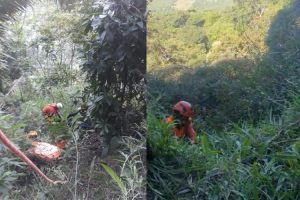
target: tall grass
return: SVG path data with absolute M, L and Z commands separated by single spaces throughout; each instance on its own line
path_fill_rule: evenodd
M 299 130 L 300 126 L 299 121 L 299 93 L 294 93 L 290 95 L 292 100 L 286 103 L 282 117 L 274 116 L 271 111 L 269 116 L 267 116 L 265 120 L 261 120 L 257 125 L 246 123 L 234 124 L 233 128 L 229 130 L 218 132 L 211 130 L 204 131 L 196 130 L 199 134 L 198 138 L 199 142 L 195 145 L 189 145 L 183 141 L 175 139 L 172 135 L 170 127 L 166 126 L 161 123 L 162 114 L 149 108 L 148 113 L 148 142 L 153 156 L 148 165 L 148 197 L 151 199 L 300 199 L 300 194 L 299 190 L 300 182 L 300 162 L 299 151 L 300 143 Z
M 39 88 L 34 87 L 35 80 L 28 80 L 26 84 L 19 86 L 18 89 L 5 96 L 1 99 L 3 102 L 3 110 L 7 113 L 11 113 L 8 115 L 0 116 L 0 127 L 15 144 L 23 151 L 27 149 L 29 144 L 25 139 L 26 133 L 33 130 L 38 131 L 38 139 L 44 141 L 52 143 L 60 137 L 72 137 L 65 121 L 68 114 L 76 109 L 73 101 L 72 96 L 78 95 L 78 90 L 79 92 L 82 86 L 75 84 L 72 86 L 67 87 L 51 86 L 46 94 Z M 48 187 L 44 181 L 36 181 L 40 178 L 30 171 L 30 168 L 23 168 L 21 164 L 14 159 L 10 159 L 11 155 L 5 149 L 0 148 L 0 155 L 4 158 L 0 160 L 0 199 L 26 199 L 34 197 L 38 199 L 56 199 L 56 195 L 63 197 L 71 196 L 73 188 L 68 185 L 59 188 L 55 187 Z M 48 124 L 42 117 L 41 110 L 45 105 L 53 102 L 61 102 L 64 106 L 61 112 L 62 122 L 54 124 Z M 62 179 L 71 179 L 72 174 L 67 174 L 68 166 L 48 162 L 46 166 L 39 166 L 45 173 L 51 177 L 62 177 Z M 69 148 L 67 152 L 73 152 L 73 148 Z M 65 154 L 62 154 L 62 158 L 65 158 Z
M 111 168 L 107 165 L 103 163 L 101 165 L 104 169 L 110 176 L 118 186 L 121 191 L 121 196 L 120 194 L 119 199 L 126 200 L 145 199 L 146 195 L 146 171 L 147 169 L 145 163 L 145 154 L 146 148 L 145 150 L 146 144 L 145 146 L 146 141 L 143 135 L 139 134 L 140 138 L 136 138 L 125 136 L 123 136 L 121 143 L 124 147 L 122 151 L 118 152 L 122 155 L 121 162 L 121 169 L 119 175 Z

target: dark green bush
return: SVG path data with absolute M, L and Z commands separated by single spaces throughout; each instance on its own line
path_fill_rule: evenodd
M 131 129 L 134 124 L 140 124 L 145 116 L 145 106 L 144 89 L 146 66 L 146 37 L 145 12 L 145 1 L 140 1 L 133 0 L 129 1 L 113 1 L 106 10 L 98 11 L 89 23 L 87 27 L 87 31 L 96 35 L 91 42 L 84 45 L 84 49 L 85 53 L 83 58 L 84 62 L 81 69 L 88 74 L 86 78 L 89 84 L 88 89 L 92 93 L 91 102 L 90 111 L 94 121 L 98 128 L 109 140 L 113 135 L 130 134 L 132 133 Z M 97 7 L 101 8 L 100 3 Z
M 189 15 L 183 15 L 181 16 L 177 19 L 175 21 L 173 25 L 175 28 L 183 27 L 186 23 L 189 17 Z

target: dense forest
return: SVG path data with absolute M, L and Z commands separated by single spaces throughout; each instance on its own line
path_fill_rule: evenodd
M 149 154 L 147 183 L 148 181 L 148 199 L 300 199 L 300 139 L 299 135 L 300 125 L 299 117 L 300 105 L 299 59 L 300 35 L 300 2 L 295 0 L 279 0 L 273 1 L 255 0 L 233 1 L 231 6 L 218 8 L 217 1 L 214 9 L 197 8 L 193 3 L 187 10 L 174 7 L 179 1 L 153 1 L 149 4 L 147 51 L 148 89 L 147 119 L 148 129 L 147 141 Z M 172 112 L 173 105 L 182 99 L 191 103 L 195 110 L 193 125 L 197 133 L 197 143 L 193 145 L 183 139 L 178 139 L 172 136 L 172 126 L 162 123 L 162 119 Z M 162 12 L 161 8 L 169 8 L 173 5 L 169 12 Z
M 146 108 L 144 90 L 145 92 L 146 54 L 146 2 L 133 0 L 126 1 L 68 0 L 1 0 L 0 5 L 0 128 L 1 133 L 0 158 L 0 199 L 7 199 L 145 199 L 145 176 L 146 172 L 145 161 L 145 120 Z M 29 167 L 6 148 L 7 144 L 5 137 L 9 138 L 21 151 L 25 153 L 42 172 L 51 179 L 63 181 L 54 182 L 41 178 Z M 61 154 L 55 159 L 40 157 L 37 150 L 31 146 L 55 144 Z M 48 115 L 49 105 L 60 111 Z

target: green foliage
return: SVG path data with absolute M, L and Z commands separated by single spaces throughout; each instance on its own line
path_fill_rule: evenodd
M 122 192 L 122 193 L 126 193 L 126 191 L 125 187 L 122 182 L 121 180 L 114 170 L 107 165 L 103 163 L 101 163 L 101 165 L 104 169 L 111 177 L 118 185 L 118 186 Z
M 152 0 L 149 4 L 148 6 L 149 10 L 156 12 L 165 12 L 172 11 L 172 4 L 173 6 L 176 1 L 174 0 L 166 0 L 164 1 Z
M 203 65 L 208 62 L 215 61 L 223 57 L 234 57 L 231 47 L 235 46 L 234 41 L 239 36 L 232 21 L 229 13 L 221 13 L 216 11 L 212 11 L 200 12 L 202 11 L 188 12 L 179 12 L 167 13 L 152 13 L 148 19 L 148 58 L 147 58 L 149 73 L 161 67 L 166 67 L 173 64 L 184 65 L 188 67 L 194 67 Z
M 254 122 L 266 114 L 271 106 L 278 108 L 278 105 L 268 100 L 268 96 L 272 91 L 272 85 L 264 80 L 264 85 L 259 78 L 267 72 L 260 72 L 251 61 L 241 60 L 230 60 L 217 63 L 213 66 L 190 70 L 184 69 L 180 66 L 169 67 L 169 69 L 157 71 L 153 76 L 149 76 L 149 92 L 155 96 L 161 95 L 160 103 L 166 108 L 180 100 L 184 99 L 190 102 L 195 106 L 197 115 L 204 119 L 210 126 L 221 128 L 228 125 L 228 122 L 237 122 L 241 120 L 249 120 Z M 176 71 L 176 75 L 172 73 Z
M 72 69 L 71 69 L 65 65 L 56 65 L 58 66 L 54 66 L 50 69 L 46 69 L 38 76 L 36 76 L 35 80 L 38 85 L 38 86 L 42 91 L 46 91 L 53 86 L 56 87 L 59 85 L 62 86 L 67 86 L 77 81 L 78 81 L 78 77 L 80 77 L 80 75 L 79 71 Z
M 78 42 L 80 35 L 83 31 L 79 29 L 83 27 L 78 26 L 81 17 L 74 11 L 70 12 L 65 12 L 56 8 L 53 4 L 45 2 L 35 2 L 40 6 L 46 5 L 48 8 L 46 15 L 44 9 L 38 10 L 28 8 L 27 11 L 30 15 L 21 16 L 21 14 L 14 17 L 18 20 L 18 22 L 12 23 L 11 21 L 5 24 L 5 34 L 3 34 L 3 44 L 4 46 L 1 57 L 3 61 L 0 65 L 5 67 L 1 68 L 2 90 L 3 92 L 7 92 L 12 81 L 19 78 L 24 74 L 29 74 L 33 71 L 39 71 L 42 75 L 40 76 L 45 76 L 44 81 L 41 85 L 56 85 L 58 80 L 65 84 L 72 84 L 72 81 L 79 77 L 79 73 L 75 72 L 78 70 L 78 63 L 76 57 L 78 56 L 77 47 L 74 42 Z
M 40 37 L 36 42 L 40 43 L 43 49 L 49 54 L 53 53 L 58 54 L 55 50 L 59 48 L 58 47 L 62 48 L 67 45 L 68 42 L 72 42 L 80 37 L 82 27 L 78 26 L 80 20 L 80 16 L 76 12 L 77 10 L 69 12 L 65 12 L 60 10 L 52 10 L 51 15 L 48 15 L 44 21 L 42 26 L 37 27 L 39 34 L 40 32 Z M 55 56 L 59 57 L 58 55 Z
M 176 28 L 177 28 L 181 27 L 185 25 L 189 17 L 189 15 L 184 15 L 180 16 L 177 20 L 176 18 L 176 21 L 175 21 L 173 26 Z
M 161 104 L 166 107 L 181 99 L 186 99 L 196 106 L 198 112 L 206 121 L 210 126 L 227 127 L 229 122 L 238 122 L 242 120 L 248 120 L 255 123 L 260 118 L 266 115 L 271 107 L 274 113 L 280 114 L 282 107 L 282 103 L 287 97 L 288 88 L 292 87 L 289 82 L 297 83 L 296 59 L 286 59 L 284 54 L 280 60 L 271 52 L 279 52 L 270 44 L 270 53 L 266 54 L 268 49 L 265 43 L 268 31 L 270 32 L 269 37 L 275 39 L 269 41 L 276 41 L 277 36 L 270 26 L 275 26 L 274 30 L 279 29 L 280 24 L 286 21 L 290 21 L 290 26 L 283 30 L 292 30 L 297 34 L 297 5 L 292 5 L 288 13 L 295 13 L 289 15 L 279 14 L 280 18 L 270 25 L 269 21 L 277 14 L 278 10 L 289 4 L 288 0 L 275 3 L 265 3 L 257 4 L 258 7 L 266 8 L 260 18 L 255 17 L 255 12 L 249 22 L 243 22 L 246 29 L 240 32 L 235 21 L 231 18 L 242 13 L 235 9 L 219 13 L 214 11 L 200 12 L 181 12 L 165 14 L 153 14 L 149 20 L 150 31 L 148 42 L 149 90 L 152 94 L 161 96 Z M 185 15 L 190 15 L 184 27 L 175 29 L 170 21 Z M 296 42 L 292 43 L 285 34 L 290 55 L 295 55 L 297 58 Z M 195 42 L 193 35 L 202 33 L 200 43 Z M 202 44 L 202 51 L 197 46 Z M 240 15 L 237 20 L 243 19 Z M 166 19 L 163 23 L 160 18 Z M 204 106 L 206 111 L 201 110 Z M 203 57 L 201 61 L 197 58 Z M 193 62 L 198 65 L 190 64 Z
M 19 133 L 19 129 L 23 128 L 25 125 L 24 123 L 20 122 L 16 123 L 13 119 L 13 116 L 9 114 L 7 115 L 0 116 L 1 123 L 0 125 L 0 129 L 4 131 L 8 131 L 14 134 L 15 134 Z
M 143 198 L 145 194 L 145 137 L 140 141 L 131 137 L 125 138 L 120 150 L 124 159 L 121 166 L 120 179 L 127 191 L 121 195 L 117 188 L 108 183 L 109 175 L 103 173 L 97 174 L 93 168 L 97 169 L 101 168 L 98 156 L 94 156 L 89 172 L 86 168 L 94 154 L 99 155 L 105 139 L 99 133 L 114 135 L 118 134 L 127 135 L 139 135 L 138 131 L 145 132 L 143 128 L 139 126 L 143 121 L 145 114 L 144 86 L 145 66 L 145 2 L 140 1 L 104 2 L 106 10 L 102 10 L 101 1 L 89 0 L 85 1 L 59 0 L 57 1 L 35 1 L 32 7 L 28 7 L 25 13 L 18 13 L 15 17 L 16 21 L 11 20 L 6 25 L 0 42 L 5 41 L 5 45 L 1 46 L 1 61 L 6 63 L 0 65 L 1 75 L 0 90 L 6 94 L 0 96 L 0 104 L 1 112 L 10 114 L 0 118 L 0 128 L 4 129 L 17 146 L 23 150 L 28 149 L 30 141 L 24 139 L 29 131 L 34 130 L 38 132 L 37 140 L 52 143 L 59 139 L 67 139 L 67 147 L 56 162 L 45 162 L 35 158 L 33 160 L 43 172 L 49 176 L 68 180 L 66 184 L 59 187 L 48 187 L 45 182 L 29 170 L 24 169 L 26 176 L 18 177 L 20 168 L 12 166 L 2 170 L 2 159 L 0 163 L 0 189 L 7 193 L 7 197 L 0 194 L 2 199 L 71 199 L 95 199 L 102 198 L 113 199 L 117 196 L 126 199 Z M 75 122 L 71 124 L 66 120 L 70 113 L 78 112 L 79 103 L 87 103 L 89 108 L 85 121 L 90 118 L 91 112 L 96 123 L 91 122 L 90 130 L 74 129 L 78 124 L 82 125 L 82 121 L 78 120 L 78 115 L 73 118 Z M 62 119 L 55 118 L 52 124 L 47 123 L 42 116 L 41 110 L 47 103 L 60 102 L 64 105 L 60 112 Z M 80 70 L 79 66 L 84 65 L 91 61 L 95 63 L 89 66 L 91 70 L 97 69 L 100 75 L 94 80 L 89 70 Z M 1 156 L 6 157 L 12 156 L 1 149 Z M 105 63 L 98 64 L 104 57 Z M 9 188 L 1 187 L 4 182 Z M 73 132 L 73 140 L 69 139 Z M 87 83 L 88 79 L 95 81 Z M 103 41 L 99 41 L 101 34 Z M 18 171 L 16 175 L 13 170 Z M 102 35 L 105 31 L 106 36 Z
M 24 168 L 23 163 L 22 163 L 18 161 L 14 158 L 9 158 L 5 157 L 0 159 L 0 196 L 2 197 L 6 197 L 11 189 L 13 188 L 13 185 L 15 182 L 19 177 L 25 175 L 22 173 L 20 173 L 16 171 L 15 170 L 16 167 L 23 168 Z
M 195 11 L 161 14 L 152 14 L 149 23 L 150 30 L 149 39 L 149 61 L 150 65 L 149 90 L 152 96 L 161 98 L 148 109 L 148 142 L 151 158 L 148 165 L 149 199 L 296 199 L 300 198 L 299 189 L 299 118 L 299 83 L 297 65 L 299 67 L 298 44 L 295 38 L 298 37 L 299 2 L 282 0 L 277 2 L 259 1 L 240 1 L 244 6 L 220 13 L 214 12 L 199 12 Z M 192 103 L 196 110 L 193 124 L 198 134 L 198 145 L 187 145 L 182 141 L 174 140 L 170 127 L 164 126 L 161 122 L 164 113 L 171 111 L 171 106 L 178 101 L 183 99 Z M 189 58 L 189 51 L 183 51 L 182 45 L 172 49 L 168 38 L 176 38 L 176 44 L 193 39 L 192 34 L 187 37 L 183 34 L 178 34 L 180 29 L 187 32 L 202 29 L 209 41 L 208 52 L 204 53 L 198 50 L 198 54 L 205 55 L 205 62 L 198 62 L 198 66 L 192 66 L 181 60 L 163 60 L 163 52 L 167 52 L 170 58 L 180 56 Z M 173 20 L 185 14 L 190 16 L 184 25 L 176 30 L 173 26 Z M 158 20 L 164 18 L 164 23 Z
M 26 54 L 26 49 L 24 33 L 22 31 L 22 27 L 21 23 L 17 23 L 9 28 L 8 24 L 3 25 L 4 27 L 5 33 L 2 34 L 2 39 L 1 44 L 3 47 L 0 52 L 1 64 L 2 67 L 0 67 L 2 83 L 2 88 L 1 92 L 5 93 L 8 91 L 8 87 L 11 83 L 13 81 L 21 77 L 23 72 L 28 70 L 30 65 L 28 59 L 24 58 L 24 54 Z M 7 30 L 11 28 L 12 33 L 9 35 L 7 34 Z
M 117 184 L 119 188 L 122 192 L 121 199 L 128 200 L 126 199 L 139 198 L 144 199 L 146 195 L 146 177 L 145 154 L 145 145 L 146 139 L 140 133 L 138 138 L 123 136 L 121 143 L 123 146 L 123 150 L 118 152 L 122 155 L 121 162 L 121 170 L 119 175 L 111 168 L 107 165 L 103 163 L 100 164 L 104 169 L 111 177 Z
M 41 132 L 41 137 L 44 137 L 53 141 L 60 138 L 70 138 L 70 131 L 67 125 L 66 120 L 68 115 L 76 109 L 73 97 L 80 93 L 83 89 L 84 84 L 80 82 L 70 86 L 61 87 L 61 85 L 57 86 L 51 86 L 46 88 L 42 88 L 39 81 L 44 79 L 38 77 L 38 80 L 34 79 L 31 79 L 30 84 L 21 86 L 15 91 L 10 94 L 10 95 L 3 99 L 6 106 L 9 112 L 13 112 L 16 116 L 9 115 L 1 117 L 4 120 L 1 120 L 0 128 L 4 128 L 9 125 L 11 131 L 15 134 L 19 134 L 24 135 L 24 132 L 28 132 L 34 130 Z M 42 108 L 46 105 L 53 102 L 61 102 L 63 105 L 63 109 L 59 112 L 62 117 L 62 122 L 59 118 L 52 124 L 48 124 L 44 119 L 41 112 Z
M 258 60 L 265 55 L 268 49 L 264 40 L 268 35 L 268 30 L 274 17 L 280 9 L 290 4 L 290 1 L 282 0 L 276 3 L 266 1 L 252 2 L 255 6 L 250 8 L 241 6 L 236 6 L 231 9 L 227 9 L 221 12 L 216 10 L 206 11 L 197 10 L 191 11 L 176 11 L 168 13 L 151 13 L 148 19 L 148 56 L 147 60 L 149 72 L 159 69 L 159 67 L 166 67 L 174 65 L 183 65 L 187 67 L 200 67 L 215 62 L 226 59 L 233 59 L 242 58 Z M 184 26 L 178 27 L 175 22 L 183 16 L 189 16 L 185 21 Z
M 277 99 L 288 96 L 288 91 L 292 88 L 299 87 L 299 79 L 297 78 L 299 75 L 299 55 L 298 49 L 300 44 L 298 40 L 300 27 L 298 22 L 299 22 L 300 5 L 298 1 L 292 1 L 292 4 L 289 5 L 279 13 L 274 20 L 272 27 L 268 31 L 269 37 L 265 40 L 270 48 L 266 59 L 271 65 L 276 66 L 274 78 L 274 83 L 277 87 Z
M 25 175 L 19 171 L 24 168 L 24 163 L 20 162 L 18 158 L 10 158 L 9 154 L 7 152 L 6 147 L 4 147 L 1 143 L 0 148 L 0 156 L 1 154 L 0 163 L 0 198 L 7 197 L 7 196 L 12 188 L 19 177 L 23 176 Z M 0 130 L 1 130 L 5 133 L 15 137 L 20 132 L 19 130 L 24 127 L 24 126 L 25 125 L 20 122 L 15 122 L 12 115 L 5 115 L 1 116 L 0 114 Z
M 204 1 L 196 0 L 193 5 L 193 9 L 200 10 L 210 10 L 212 9 L 225 10 L 233 6 L 234 6 L 234 0 L 208 0 Z
M 90 110 L 94 120 L 100 130 L 102 130 L 109 140 L 110 136 L 129 133 L 129 129 L 133 123 L 139 124 L 145 113 L 144 84 L 144 77 L 146 70 L 145 62 L 146 50 L 146 43 L 145 11 L 145 2 L 141 1 L 122 1 L 120 2 L 114 2 L 102 11 L 97 12 L 88 25 L 87 30 L 96 34 L 89 43 L 84 45 L 84 62 L 81 69 L 87 74 L 86 78 L 89 83 L 89 90 L 93 96 L 90 98 L 91 102 Z M 101 5 L 96 4 L 100 11 Z
M 150 2 L 149 6 L 148 6 L 150 11 L 155 12 L 165 13 L 168 12 L 173 12 L 177 9 L 186 10 L 190 9 L 193 10 L 208 10 L 215 9 L 222 10 L 230 7 L 234 5 L 234 1 L 232 0 L 200 0 L 190 1 L 193 3 L 188 7 L 184 7 L 189 5 L 190 3 L 186 1 L 181 5 L 183 6 L 176 6 L 177 2 L 176 0 L 168 0 L 162 1 L 158 0 L 154 0 Z
M 50 137 L 52 141 L 58 141 L 60 139 L 65 139 L 63 140 L 69 139 L 71 138 L 71 134 L 69 128 L 65 122 L 66 121 L 59 121 L 55 122 L 55 121 L 51 124 L 46 124 L 43 128 L 43 134 L 48 134 Z
M 268 9 L 268 5 L 270 5 L 271 1 L 257 0 L 247 0 L 243 1 L 239 0 L 233 0 L 235 1 L 237 5 L 234 9 L 235 13 L 235 22 L 239 28 L 239 32 L 240 30 L 242 32 L 246 30 L 248 25 L 250 25 L 251 21 L 253 21 L 253 18 L 259 18 L 265 15 L 266 9 Z
M 170 135 L 172 124 L 166 124 L 161 122 L 163 118 L 159 119 L 160 118 L 155 117 L 149 108 L 149 104 L 148 106 L 148 113 L 147 117 L 148 123 L 148 127 L 147 132 L 152 134 L 150 138 L 149 136 L 147 142 L 150 146 L 148 147 L 152 148 L 150 147 L 154 145 L 156 146 L 155 151 L 154 153 L 158 155 L 163 155 L 167 156 L 168 155 L 173 155 L 174 157 L 174 153 L 172 148 L 166 150 L 165 148 L 166 144 L 168 147 L 169 145 L 175 143 L 174 138 L 170 137 Z
M 284 198 L 295 199 L 299 198 L 298 183 L 299 175 L 299 138 L 292 130 L 291 126 L 287 126 L 292 122 L 284 119 L 292 117 L 291 112 L 288 112 L 279 119 L 270 114 L 270 120 L 262 120 L 255 126 L 248 124 L 235 125 L 235 128 L 228 131 L 217 132 L 207 129 L 206 133 L 200 130 L 196 130 L 200 135 L 201 143 L 194 145 L 186 145 L 181 141 L 179 146 L 175 139 L 162 145 L 156 137 L 164 138 L 164 128 L 156 122 L 162 116 L 148 118 L 148 124 L 151 128 L 148 132 L 148 141 L 154 157 L 149 161 L 148 170 L 149 198 L 170 199 L 177 197 L 176 199 L 215 199 L 232 198 L 253 199 L 272 198 L 270 199 Z M 296 112 L 296 108 L 297 102 L 286 104 L 285 110 L 292 110 Z M 171 129 L 168 136 L 172 137 Z M 149 110 L 151 116 L 153 116 L 152 110 Z M 299 98 L 298 94 L 293 98 Z M 294 119 L 295 123 L 299 119 Z
M 83 89 L 84 83 L 77 83 L 70 86 L 53 86 L 49 89 L 44 91 L 39 88 L 35 79 L 32 79 L 29 86 L 24 85 L 20 87 L 20 90 L 15 91 L 6 96 L 3 100 L 5 111 L 12 115 L 0 116 L 0 128 L 7 134 L 9 138 L 13 140 L 15 144 L 19 146 L 23 151 L 28 149 L 28 141 L 25 140 L 25 136 L 29 131 L 36 130 L 39 134 L 37 139 L 46 142 L 53 143 L 59 139 L 66 139 L 70 145 L 70 131 L 66 121 L 67 116 L 76 109 L 73 99 Z M 30 198 L 35 197 L 43 199 L 48 198 L 53 198 L 64 197 L 68 198 L 72 196 L 72 191 L 70 191 L 65 187 L 47 187 L 45 182 L 42 179 L 34 178 L 30 170 L 20 170 L 27 175 L 23 178 L 19 176 L 20 169 L 13 166 L 9 168 L 5 167 L 5 172 L 16 171 L 19 173 L 5 174 L 8 176 L 3 179 L 5 182 L 7 178 L 11 182 L 7 181 L 7 185 L 11 188 L 7 188 L 8 194 L 7 199 L 11 199 Z M 65 161 L 74 154 L 74 149 L 71 145 L 68 149 L 68 157 L 64 157 L 65 154 L 62 154 L 58 163 L 48 163 L 48 165 L 41 165 L 38 167 L 50 177 L 60 177 L 65 180 L 66 172 L 75 164 L 68 165 L 69 160 Z M 44 106 L 53 102 L 60 102 L 63 104 L 63 108 L 60 112 L 63 121 L 54 122 L 53 124 L 48 124 L 43 117 L 41 111 Z M 1 148 L 1 155 L 5 158 L 13 156 L 2 151 Z M 27 182 L 24 186 L 23 182 Z

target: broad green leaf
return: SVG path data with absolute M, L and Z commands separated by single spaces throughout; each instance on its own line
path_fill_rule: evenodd
M 105 170 L 113 179 L 117 184 L 121 190 L 123 192 L 121 193 L 126 193 L 126 189 L 123 183 L 119 177 L 114 170 L 107 165 L 103 163 L 101 163 L 101 165 Z

